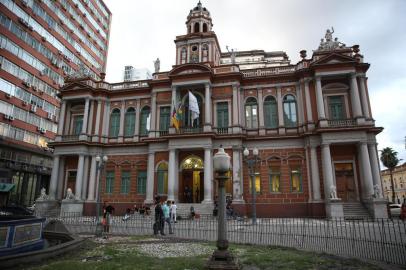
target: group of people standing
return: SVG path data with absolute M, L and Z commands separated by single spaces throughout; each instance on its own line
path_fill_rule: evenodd
M 169 234 L 173 234 L 174 232 L 173 233 L 172 223 L 176 223 L 176 212 L 177 206 L 174 201 L 161 201 L 161 199 L 159 196 L 155 197 L 155 222 L 153 225 L 154 235 L 158 235 L 159 232 L 161 235 L 165 235 L 165 224 L 167 223 L 169 227 Z

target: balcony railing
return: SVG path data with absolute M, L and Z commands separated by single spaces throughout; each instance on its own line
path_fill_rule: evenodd
M 217 127 L 216 129 L 216 133 L 219 134 L 228 134 L 228 127 Z
M 61 138 L 62 136 L 62 141 L 64 142 L 79 141 L 79 135 L 62 135 Z
M 356 126 L 356 120 L 352 119 L 342 119 L 340 120 L 328 120 L 328 127 L 351 127 Z
M 288 73 L 294 72 L 295 70 L 295 66 L 283 66 L 279 67 L 274 67 L 264 68 L 245 70 L 241 71 L 241 72 L 243 75 L 243 77 L 257 77 L 273 75 Z
M 165 136 L 169 134 L 169 130 L 160 130 L 159 133 L 160 136 Z
M 201 133 L 203 132 L 203 128 L 201 127 L 183 127 L 181 128 L 180 129 L 180 133 L 183 134 L 192 134 Z

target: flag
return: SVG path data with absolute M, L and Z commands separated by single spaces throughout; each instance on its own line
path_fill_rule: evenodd
M 200 113 L 198 104 L 197 99 L 189 90 L 189 109 L 193 115 L 191 116 L 192 120 L 194 120 L 198 118 Z
M 172 125 L 178 132 L 179 128 L 179 124 L 180 124 L 178 117 L 179 118 L 177 111 L 177 109 L 174 103 L 173 104 L 173 110 L 171 118 Z

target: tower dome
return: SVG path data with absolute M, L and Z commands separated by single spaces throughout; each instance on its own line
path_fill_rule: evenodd
M 197 33 L 207 32 L 211 31 L 213 25 L 210 13 L 206 8 L 202 6 L 200 0 L 199 1 L 197 5 L 197 6 L 190 10 L 186 23 L 187 27 L 187 32 L 188 34 Z

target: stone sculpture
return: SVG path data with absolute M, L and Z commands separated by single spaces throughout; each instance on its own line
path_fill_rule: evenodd
M 41 191 L 40 196 L 36 199 L 40 201 L 44 200 L 48 200 L 49 198 L 49 197 L 46 193 L 46 189 L 43 187 L 42 186 L 40 193 Z
M 160 61 L 158 57 L 154 62 L 153 60 L 154 64 L 155 72 L 156 73 L 160 71 Z
M 65 199 L 68 200 L 73 200 L 75 199 L 75 195 L 73 193 L 71 188 L 68 188 L 67 191 Z
M 330 187 L 330 199 L 338 199 L 336 189 L 336 188 L 334 185 Z

